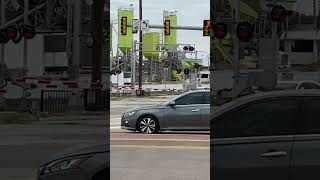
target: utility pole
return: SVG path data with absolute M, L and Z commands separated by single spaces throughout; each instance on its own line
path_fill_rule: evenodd
M 2 29 L 5 24 L 6 19 L 5 18 L 6 1 L 7 0 L 1 0 L 1 28 L 2 26 Z M 0 62 L 1 60 L 0 64 L 2 65 L 4 64 L 4 60 L 5 56 L 4 58 L 5 45 L 3 44 L 1 44 L 1 58 Z
M 1 0 L 1 28 L 2 26 L 2 29 L 5 24 L 6 19 L 5 18 L 6 1 L 5 0 Z M 0 65 L 3 69 L 1 69 L 0 70 L 1 74 L 0 75 L 3 75 L 4 70 L 4 63 L 5 64 L 4 60 L 5 56 L 4 58 L 5 45 L 3 44 L 1 44 L 1 50 Z M 5 99 L 3 95 L 4 94 L 0 94 L 0 108 L 4 108 L 2 107 L 5 106 Z M 1 82 L 0 83 L 2 87 L 2 83 L 6 83 L 4 81 L 4 77 L 0 77 Z
M 142 79 L 143 75 L 142 66 L 143 60 L 142 43 L 142 31 L 140 27 L 139 34 L 139 91 L 138 89 L 140 96 L 142 93 Z M 139 20 L 141 23 L 142 19 L 142 0 L 139 0 Z
M 237 36 L 234 36 L 234 60 L 233 58 L 234 64 L 234 73 L 233 78 L 234 76 L 233 83 L 233 95 L 236 96 L 238 92 L 238 88 L 239 74 L 239 56 L 240 44 L 239 40 Z M 234 33 L 236 32 L 237 24 L 239 23 L 240 19 L 240 0 L 237 0 L 235 11 L 235 20 L 234 29 Z
M 26 71 L 28 67 L 27 68 L 28 62 L 28 41 L 25 37 L 24 39 L 24 45 L 23 62 L 23 67 L 24 73 L 27 73 Z M 23 88 L 22 95 L 22 97 L 20 106 L 22 111 L 26 111 L 27 109 L 26 89 L 25 87 L 21 87 Z M 24 0 L 24 25 L 28 25 L 29 21 L 28 22 L 28 18 L 29 12 L 28 14 L 29 8 L 29 0 Z M 25 75 L 27 74 L 23 74 Z
M 92 25 L 92 32 L 94 40 L 94 44 L 92 56 L 92 83 L 96 83 L 98 81 L 102 82 L 101 81 L 102 76 L 101 74 L 101 70 L 103 54 L 103 41 L 102 43 L 103 37 L 103 30 L 104 12 L 105 0 L 94 0 L 93 6 Z
M 131 74 L 132 88 L 135 89 L 135 88 L 136 79 L 135 81 L 136 76 L 135 78 L 136 74 L 136 46 L 137 42 L 138 41 L 134 40 L 133 45 L 132 58 L 131 62 L 132 62 L 131 70 Z
M 81 3 L 82 1 L 77 0 L 73 0 L 73 33 L 72 40 L 72 61 L 70 69 L 70 78 L 74 80 L 77 80 L 79 77 L 79 73 L 80 55 L 80 36 L 79 38 L 81 31 Z

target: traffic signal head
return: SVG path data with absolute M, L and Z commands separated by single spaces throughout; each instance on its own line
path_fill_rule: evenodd
M 127 17 L 122 17 L 121 20 L 121 34 L 123 35 L 127 35 Z
M 203 36 L 210 36 L 211 25 L 211 21 L 209 20 L 204 20 L 203 25 Z
M 227 28 L 225 24 L 223 23 L 217 23 L 214 27 L 214 36 L 219 39 L 223 39 L 227 34 Z
M 170 35 L 170 20 L 165 20 L 164 25 L 164 31 L 165 35 Z

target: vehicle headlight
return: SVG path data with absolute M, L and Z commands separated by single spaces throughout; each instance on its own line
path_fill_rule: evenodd
M 39 173 L 41 175 L 48 174 L 62 171 L 79 168 L 79 165 L 90 157 L 91 156 L 87 156 L 85 157 L 75 157 L 58 160 L 52 162 L 48 164 L 41 167 L 40 166 Z
M 125 118 L 126 117 L 131 116 L 135 114 L 135 111 L 131 111 L 131 112 L 124 113 Z

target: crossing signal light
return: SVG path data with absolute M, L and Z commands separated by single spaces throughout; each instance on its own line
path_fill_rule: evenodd
M 170 35 L 170 20 L 165 20 L 164 27 L 165 35 Z
M 122 17 L 121 20 L 121 34 L 123 35 L 127 35 L 127 17 Z
M 192 46 L 184 46 L 183 49 L 184 51 L 188 51 L 192 52 L 196 49 Z
M 22 33 L 22 29 L 16 26 L 10 26 L 6 29 L 8 29 L 8 35 L 9 37 L 12 41 L 13 42 L 16 44 L 20 42 L 23 37 Z
M 178 75 L 179 74 L 181 73 L 181 69 L 177 69 L 176 71 Z
M 194 68 L 198 69 L 202 66 L 200 64 L 196 63 L 195 62 Z
M 217 23 L 214 27 L 214 36 L 219 39 L 221 40 L 222 39 L 226 37 L 227 33 L 227 28 L 225 24 L 223 23 Z
M 190 73 L 189 69 L 184 69 L 184 73 L 185 75 L 189 75 L 189 71 Z
M 245 42 L 247 42 L 252 38 L 254 29 L 252 25 L 248 22 L 240 22 L 237 27 L 236 31 L 237 37 L 238 37 L 240 41 Z
M 24 38 L 26 39 L 30 39 L 34 38 L 35 34 L 35 28 L 33 26 L 29 25 L 24 25 L 22 28 L 22 33 Z
M 285 20 L 288 16 L 293 14 L 293 11 L 287 11 L 284 7 L 280 5 L 277 5 L 273 7 L 271 13 L 271 17 L 273 21 L 281 22 Z
M 204 20 L 203 25 L 203 36 L 210 36 L 211 25 L 211 21 L 209 20 Z
M 1 44 L 5 44 L 5 43 L 9 42 L 10 39 L 8 34 L 8 30 L 6 29 L 0 29 L 0 42 Z

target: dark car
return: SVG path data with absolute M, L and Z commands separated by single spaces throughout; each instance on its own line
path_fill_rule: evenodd
M 110 151 L 108 150 L 109 144 L 104 143 L 96 144 L 95 145 L 74 147 L 61 152 L 53 156 L 41 165 L 38 171 L 38 180 L 104 180 L 110 178 L 109 163 L 110 162 L 109 157 Z
M 197 90 L 184 93 L 181 95 L 165 103 L 157 105 L 138 108 L 132 109 L 128 111 L 122 115 L 121 124 L 122 129 L 136 130 L 142 133 L 146 133 L 148 134 L 155 133 L 159 131 L 170 130 L 210 130 L 210 91 L 206 90 Z
M 218 108 L 213 111 L 213 118 L 211 124 L 211 159 L 212 167 L 211 172 L 214 179 L 218 180 L 245 179 L 252 180 L 256 179 L 263 180 L 297 180 L 312 179 L 319 175 L 320 163 L 320 123 L 319 119 L 320 101 L 320 90 L 293 90 L 291 91 L 285 90 L 252 95 L 237 99 Z

